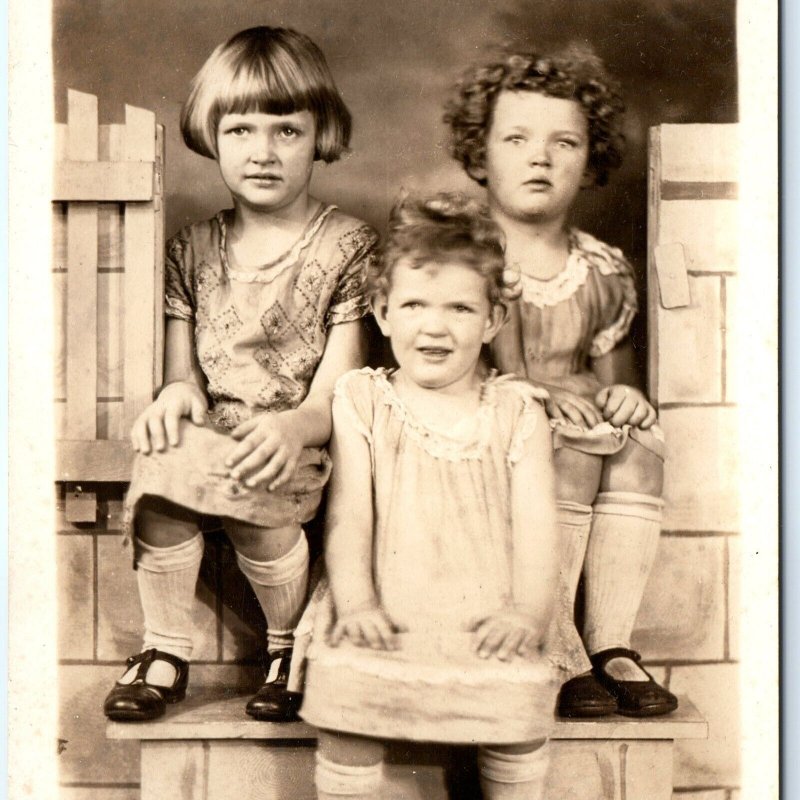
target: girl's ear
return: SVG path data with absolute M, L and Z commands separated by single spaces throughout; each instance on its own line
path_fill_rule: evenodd
M 384 337 L 390 337 L 390 329 L 387 317 L 388 301 L 385 294 L 381 293 L 374 296 L 371 302 L 372 312 L 379 327 Z
M 486 167 L 471 165 L 465 169 L 468 176 L 483 186 L 487 178 Z
M 490 343 L 497 334 L 507 319 L 508 313 L 508 309 L 506 305 L 502 303 L 494 303 L 491 309 L 482 340 L 484 344 Z
M 596 173 L 593 167 L 587 166 L 582 177 L 580 187 L 582 189 L 586 189 L 593 188 L 596 184 Z

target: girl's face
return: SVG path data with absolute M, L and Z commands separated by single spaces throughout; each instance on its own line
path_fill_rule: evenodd
M 588 182 L 587 165 L 589 142 L 587 120 L 579 104 L 574 100 L 557 98 L 531 91 L 503 91 L 497 99 L 486 141 L 485 167 L 474 176 L 486 179 L 490 206 L 495 214 L 521 221 L 564 221 L 579 189 Z
M 305 209 L 314 160 L 316 138 L 315 119 L 309 111 L 305 110 L 285 115 L 259 113 L 225 114 L 220 121 L 217 136 L 218 162 L 222 178 L 237 204 L 259 211 L 290 211 L 296 207 Z
M 377 301 L 374 310 L 377 321 L 384 335 L 390 338 L 392 350 L 403 373 L 419 386 L 456 393 L 472 388 L 482 344 L 490 342 L 502 324 L 504 316 L 502 307 L 491 305 L 487 296 L 486 279 L 474 269 L 457 262 L 439 263 L 413 268 L 401 259 L 392 269 L 389 293 Z

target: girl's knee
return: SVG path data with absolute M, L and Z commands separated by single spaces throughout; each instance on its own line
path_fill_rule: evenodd
M 176 546 L 192 539 L 197 535 L 199 528 L 199 516 L 194 512 L 160 497 L 146 495 L 139 501 L 136 512 L 136 538 L 150 546 L 163 548 Z
M 633 492 L 660 497 L 663 490 L 663 458 L 630 437 L 624 448 L 619 452 L 607 458 L 600 483 L 600 491 L 612 491 Z
M 381 741 L 366 737 L 332 731 L 320 730 L 318 737 L 318 754 L 327 761 L 346 766 L 364 767 L 381 764 L 385 754 L 385 746 Z
M 565 447 L 561 447 L 555 452 L 554 459 L 556 474 L 556 489 L 558 500 L 575 502 L 585 505 L 591 505 L 599 488 L 603 464 L 601 457 Z
M 225 530 L 235 550 L 242 555 L 255 561 L 264 562 L 274 561 L 284 556 L 297 546 L 298 542 L 304 535 L 302 529 L 299 525 L 292 525 L 279 528 L 266 528 L 257 526 L 231 519 L 223 520 Z

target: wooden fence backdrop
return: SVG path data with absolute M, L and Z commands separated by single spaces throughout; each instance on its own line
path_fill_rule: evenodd
M 98 125 L 98 101 L 94 95 L 68 90 L 68 123 L 56 125 L 56 145 L 53 196 L 53 271 L 56 342 L 55 406 L 57 439 L 57 480 L 67 482 L 67 516 L 71 522 L 95 522 L 96 498 L 80 484 L 105 481 L 125 481 L 129 478 L 131 451 L 127 438 L 132 421 L 151 400 L 162 379 L 164 210 L 162 181 L 164 160 L 163 129 L 150 111 L 125 105 L 125 124 Z

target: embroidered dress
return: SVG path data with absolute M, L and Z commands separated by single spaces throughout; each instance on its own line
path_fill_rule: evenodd
M 374 520 L 373 573 L 377 596 L 390 617 L 407 628 L 398 651 L 373 651 L 344 642 L 334 648 L 325 643 L 335 618 L 330 593 L 318 589 L 312 640 L 307 652 L 305 697 L 301 715 L 314 725 L 368 735 L 432 741 L 524 741 L 542 734 L 550 726 L 558 681 L 549 659 L 482 660 L 471 649 L 470 621 L 511 604 L 513 551 L 510 500 L 510 469 L 525 455 L 536 421 L 532 389 L 507 378 L 490 377 L 484 385 L 479 409 L 473 418 L 451 431 L 436 430 L 416 420 L 395 392 L 389 371 L 365 369 L 345 375 L 337 384 L 334 403 L 345 410 L 369 445 L 372 463 Z
M 330 326 L 362 318 L 369 310 L 364 288 L 367 267 L 378 237 L 367 225 L 328 206 L 322 206 L 293 247 L 279 259 L 255 269 L 242 270 L 230 261 L 226 242 L 233 211 L 222 211 L 210 220 L 186 227 L 168 242 L 166 264 L 166 315 L 193 323 L 197 358 L 207 381 L 210 414 L 204 428 L 182 421 L 180 446 L 136 458 L 126 505 L 128 523 L 132 520 L 137 501 L 145 494 L 158 495 L 202 513 L 231 517 L 265 527 L 277 527 L 304 522 L 314 515 L 330 470 L 328 455 L 322 448 L 305 448 L 293 479 L 275 492 L 249 488 L 229 478 L 223 462 L 235 445 L 228 432 L 255 414 L 297 408 L 305 397 L 323 354 Z
M 549 281 L 521 274 L 522 295 L 518 303 L 520 319 L 519 341 L 512 341 L 502 332 L 495 341 L 495 352 L 502 354 L 503 348 L 516 348 L 522 352 L 526 377 L 558 386 L 592 401 L 602 386 L 589 368 L 589 359 L 607 355 L 627 335 L 638 308 L 632 268 L 620 250 L 604 243 L 587 233 L 574 229 L 570 233 L 570 249 L 565 269 Z M 663 458 L 663 435 L 657 426 L 645 431 L 626 425 L 618 429 L 605 422 L 589 429 L 559 420 L 551 420 L 554 448 L 566 446 L 589 453 L 604 455 L 620 451 L 630 436 Z

